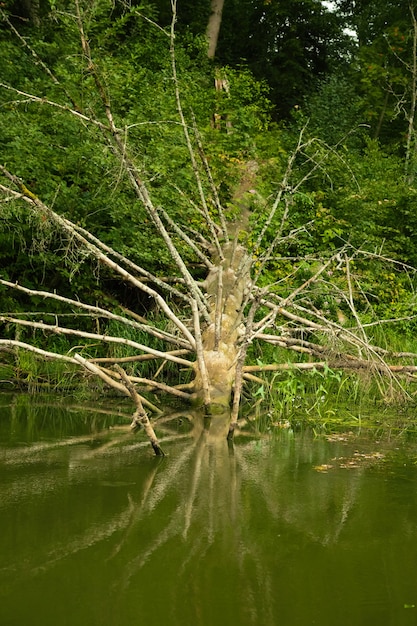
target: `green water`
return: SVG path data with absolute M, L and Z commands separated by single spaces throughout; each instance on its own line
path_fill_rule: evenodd
M 156 459 L 138 437 L 116 425 L 128 423 L 121 417 L 112 418 L 103 413 L 52 406 L 38 407 L 9 400 L 0 403 L 0 626 L 72 626 L 189 625 L 354 626 L 417 625 L 417 444 L 397 435 L 356 433 L 328 438 L 283 430 L 262 439 L 238 438 L 233 449 L 198 429 L 185 427 L 182 420 L 172 422 L 181 439 L 166 436 L 166 458 Z

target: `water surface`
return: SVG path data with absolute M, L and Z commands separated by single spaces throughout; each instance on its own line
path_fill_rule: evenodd
M 260 438 L 238 437 L 233 449 L 197 425 L 188 428 L 181 417 L 170 422 L 172 431 L 163 447 L 168 456 L 157 460 L 146 442 L 129 432 L 127 419 L 115 409 L 112 414 L 65 406 L 41 406 L 4 396 L 0 400 L 0 622 L 1 626 L 54 625 L 112 626 L 149 625 L 245 625 L 396 626 L 417 624 L 417 445 L 396 434 L 351 433 L 316 437 L 311 433 L 281 430 Z

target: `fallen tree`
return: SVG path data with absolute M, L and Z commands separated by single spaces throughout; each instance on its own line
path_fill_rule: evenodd
M 169 207 L 161 207 L 153 200 L 152 191 L 138 162 L 139 158 L 126 139 L 124 129 L 116 123 L 109 95 L 91 51 L 88 36 L 84 31 L 82 10 L 76 1 L 76 18 L 85 65 L 102 108 L 95 116 L 71 99 L 64 105 L 4 84 L 3 88 L 31 102 L 61 110 L 87 124 L 99 129 L 106 147 L 112 151 L 123 177 L 127 180 L 168 253 L 176 272 L 170 277 L 161 277 L 138 265 L 77 223 L 62 215 L 30 190 L 27 184 L 5 166 L 0 165 L 0 192 L 5 202 L 24 203 L 35 216 L 65 238 L 72 249 L 103 266 L 115 277 L 152 300 L 166 328 L 121 306 L 118 310 L 2 279 L 0 285 L 28 296 L 60 305 L 53 322 L 34 320 L 29 310 L 24 315 L 2 314 L 0 320 L 6 328 L 24 328 L 43 334 L 46 338 L 59 335 L 83 341 L 81 347 L 76 345 L 66 354 L 41 348 L 29 342 L 6 336 L 0 340 L 0 348 L 31 351 L 43 358 L 65 361 L 99 377 L 107 386 L 132 399 L 136 407 L 133 426 L 143 425 L 156 453 L 163 454 L 144 408 L 157 413 L 158 408 L 137 391 L 149 389 L 167 394 L 202 407 L 205 415 L 229 411 L 229 437 L 236 428 L 244 382 L 256 379 L 255 374 L 286 368 L 333 368 L 365 370 L 384 375 L 392 383 L 400 385 L 398 375 L 415 376 L 416 366 L 392 364 L 390 358 L 416 359 L 416 354 L 397 354 L 373 345 L 356 309 L 355 294 L 366 300 L 352 273 L 352 262 L 368 254 L 347 244 L 315 259 L 309 276 L 302 281 L 297 274 L 297 261 L 291 262 L 294 267 L 287 275 L 271 278 L 271 263 L 285 243 L 308 231 L 312 223 L 291 230 L 289 220 L 295 199 L 309 179 L 325 166 L 326 160 L 333 151 L 301 132 L 272 199 L 265 200 L 257 211 L 252 205 L 257 186 L 257 164 L 252 159 L 241 166 L 240 178 L 232 194 L 233 212 L 222 205 L 198 129 L 192 117 L 187 121 L 183 109 L 177 71 L 174 42 L 177 3 L 173 2 L 173 18 L 169 35 L 173 89 L 179 123 L 188 152 L 196 193 L 195 199 L 189 199 L 189 208 L 201 226 L 200 230 L 188 229 L 170 216 Z M 124 365 L 153 360 L 191 372 L 191 382 L 169 382 L 153 377 L 130 375 Z M 248 352 L 255 346 L 263 343 L 308 357 L 309 362 L 248 365 Z M 118 335 L 87 331 L 76 324 L 86 315 L 104 324 L 111 321 L 150 337 L 144 343 Z M 83 356 L 86 345 L 97 343 L 129 347 L 138 356 L 90 358 Z M 349 315 L 349 322 L 339 320 L 316 305 L 317 289 L 337 300 Z M 198 272 L 184 259 L 194 257 Z M 253 218 L 257 220 L 256 237 L 251 232 Z M 160 350 L 152 346 L 155 339 L 166 347 Z M 295 167 L 300 158 L 309 169 Z M 48 69 L 53 82 L 60 83 Z M 70 314 L 71 324 L 65 323 Z

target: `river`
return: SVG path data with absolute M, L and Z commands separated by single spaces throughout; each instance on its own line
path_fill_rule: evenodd
M 417 441 L 404 433 L 361 431 L 315 434 L 309 430 L 277 429 L 263 436 L 238 436 L 233 446 L 177 414 L 163 431 L 165 458 L 155 458 L 148 443 L 130 432 L 124 410 L 40 401 L 4 394 L 0 398 L 0 625 L 5 626 L 130 626 L 134 624 L 160 625 L 247 626 L 401 626 L 417 624 Z

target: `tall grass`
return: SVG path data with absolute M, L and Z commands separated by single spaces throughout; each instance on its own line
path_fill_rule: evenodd
M 251 384 L 249 392 L 251 399 L 258 398 L 254 408 L 248 416 L 260 430 L 267 430 L 276 427 L 290 427 L 295 428 L 307 425 L 321 429 L 340 427 L 361 427 L 377 424 L 376 416 L 389 415 L 399 415 L 403 421 L 405 414 L 404 403 L 395 404 L 386 402 L 376 381 L 370 377 L 365 378 L 356 373 L 346 373 L 326 368 L 322 370 L 314 369 L 307 371 L 288 370 L 276 373 L 271 377 L 263 376 L 263 384 Z

